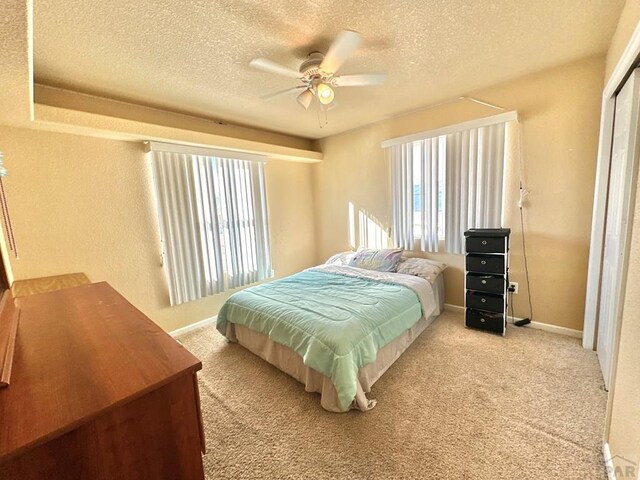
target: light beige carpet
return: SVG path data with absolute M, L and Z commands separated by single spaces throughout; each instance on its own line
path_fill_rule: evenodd
M 438 318 L 374 386 L 371 396 L 379 402 L 371 412 L 330 413 L 321 409 L 318 395 L 305 392 L 302 385 L 236 344 L 229 344 L 211 325 L 185 335 L 180 340 L 203 362 L 200 390 L 208 451 L 204 459 L 208 479 L 298 478 L 311 479 L 606 479 L 601 452 L 602 427 L 605 415 L 606 395 L 594 352 L 582 349 L 579 340 L 535 330 L 510 326 L 506 338 L 464 328 L 461 314 L 446 312 Z

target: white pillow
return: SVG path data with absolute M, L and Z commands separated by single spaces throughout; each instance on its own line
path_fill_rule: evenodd
M 399 248 L 395 249 L 361 249 L 354 255 L 349 263 L 349 266 L 360 268 L 385 272 L 394 272 L 403 253 L 403 249 Z
M 352 251 L 345 251 L 347 252 L 342 252 L 334 255 L 329 258 L 325 263 L 326 264 L 343 266 L 347 266 L 352 259 L 356 252 Z
M 404 258 L 398 263 L 396 271 L 398 273 L 417 276 L 425 279 L 433 284 L 436 280 L 439 274 L 447 268 L 447 265 L 443 263 L 423 258 L 413 257 L 415 258 Z

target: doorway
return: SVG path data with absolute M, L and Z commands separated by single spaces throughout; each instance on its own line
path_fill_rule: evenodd
M 621 316 L 628 262 L 628 243 L 633 216 L 639 147 L 638 131 L 640 112 L 640 69 L 634 70 L 615 97 L 615 105 L 608 180 L 601 273 L 598 307 L 597 352 L 606 388 L 610 389 L 617 328 Z

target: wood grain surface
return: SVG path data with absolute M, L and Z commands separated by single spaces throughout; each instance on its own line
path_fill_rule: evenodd
M 0 388 L 8 387 L 11 375 L 19 316 L 19 311 L 16 307 L 12 296 L 10 290 L 4 290 L 1 294 L 0 303 Z
M 37 294 L 50 292 L 73 287 L 89 284 L 91 282 L 84 273 L 73 273 L 61 275 L 21 280 L 15 280 L 11 288 L 14 298 Z
M 116 409 L 111 410 L 73 430 L 0 465 L 0 478 L 6 480 L 202 480 L 204 476 L 200 448 L 197 407 L 191 374 L 185 374 L 172 382 Z
M 114 409 L 143 396 L 185 375 L 193 392 L 192 374 L 201 368 L 201 362 L 133 306 L 110 286 L 104 282 L 19 298 L 15 301 L 21 311 L 16 341 L 11 386 L 0 390 L 0 467 L 2 462 L 71 431 Z

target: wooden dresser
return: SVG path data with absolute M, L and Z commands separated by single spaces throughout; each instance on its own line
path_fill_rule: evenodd
M 156 325 L 107 284 L 103 282 L 15 299 L 20 313 L 10 386 L 0 390 L 0 480 L 7 480 L 86 480 L 199 480 L 204 478 L 201 452 L 205 451 L 196 372 L 202 368 L 200 361 Z

